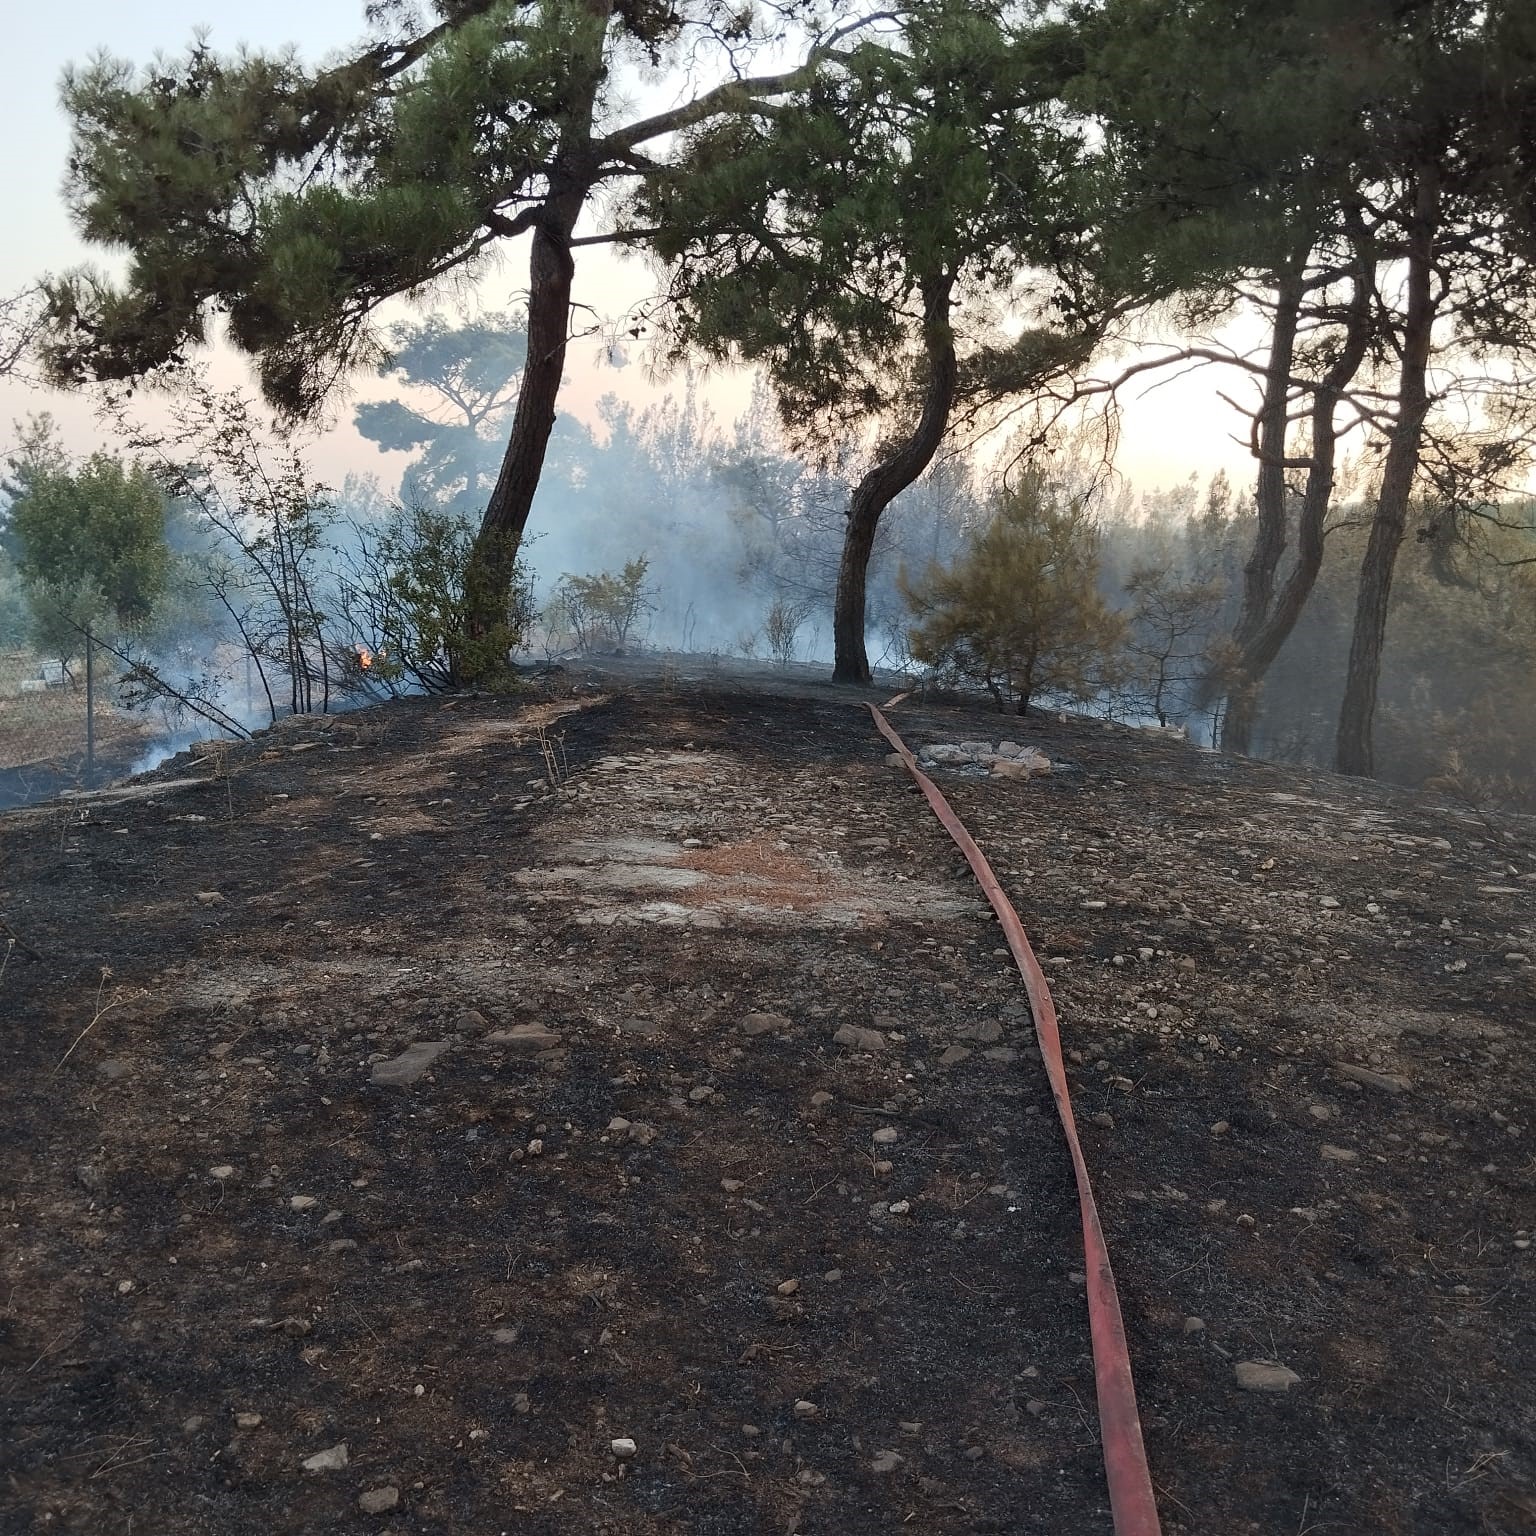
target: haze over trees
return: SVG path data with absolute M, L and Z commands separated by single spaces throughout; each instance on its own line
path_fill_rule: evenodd
M 129 253 L 122 281 L 83 271 L 49 280 L 43 355 L 57 381 L 176 381 L 200 345 L 221 334 L 253 360 L 267 401 L 289 423 L 315 418 L 358 371 L 384 372 L 402 396 L 357 410 L 364 436 L 411 458 L 385 580 L 428 596 L 410 632 L 439 636 L 427 673 L 445 686 L 495 678 L 527 624 L 525 532 L 538 499 L 542 585 L 600 592 L 642 558 L 648 603 L 625 627 L 714 644 L 751 592 L 751 642 L 788 656 L 830 622 L 837 676 L 866 681 L 873 645 L 928 655 L 1013 699 L 1093 686 L 1103 708 L 1214 722 L 1227 748 L 1297 751 L 1358 774 L 1411 762 L 1422 779 L 1446 751 L 1409 753 L 1397 735 L 1406 697 L 1451 731 L 1501 734 L 1497 689 L 1521 693 L 1533 534 L 1525 494 L 1536 444 L 1536 16 L 1518 0 L 1079 0 L 1064 7 L 920 0 L 813 21 L 800 9 L 550 0 L 438 0 L 425 19 L 402 0 L 385 0 L 351 56 L 312 68 L 292 54 L 219 54 L 200 44 L 146 69 L 104 58 L 69 73 L 63 98 L 76 126 L 67 197 L 87 239 Z M 1108 492 L 1021 501 L 1059 427 L 1162 368 L 1222 368 L 1255 465 L 1252 487 L 1119 507 Z M 747 361 L 764 371 L 749 411 L 726 427 L 696 388 L 644 411 L 607 399 L 592 432 L 555 413 L 569 339 L 599 324 L 576 287 L 580 249 L 602 241 L 647 251 L 667 290 L 626 328 L 654 336 L 661 361 Z M 398 321 L 389 305 L 469 283 L 526 239 L 529 283 L 516 311 Z M 1415 612 L 1443 614 L 1463 702 L 1446 696 L 1418 640 Z M 317 665 L 324 696 L 332 604 L 308 589 L 290 612 L 313 622 L 294 665 Z M 23 301 L 0 312 L 0 366 L 14 366 L 33 315 Z M 1031 424 L 999 458 L 984 430 L 1021 406 Z M 1221 339 L 1226 322 L 1259 318 L 1265 340 L 1247 350 Z M 431 547 L 432 581 L 413 587 L 395 568 Z M 1006 639 L 1011 661 L 954 617 L 968 610 Z M 1078 631 L 1114 664 L 1047 661 L 1080 652 Z M 988 475 L 1018 459 L 1031 471 L 1000 493 Z M 916 624 L 896 579 L 906 565 Z M 644 108 L 658 81 L 672 106 Z

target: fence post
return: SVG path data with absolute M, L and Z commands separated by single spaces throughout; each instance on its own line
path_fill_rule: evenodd
M 85 658 L 87 715 L 86 720 L 86 752 L 85 775 L 87 787 L 92 787 L 94 783 L 94 642 L 91 627 L 87 624 L 85 630 Z

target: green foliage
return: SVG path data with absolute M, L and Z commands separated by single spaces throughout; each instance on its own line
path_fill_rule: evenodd
M 35 419 L 22 433 L 21 447 L 9 462 L 11 503 L 6 514 L 4 540 L 20 576 L 26 584 L 34 637 L 43 648 L 62 657 L 78 653 L 80 627 L 109 623 L 123 630 L 141 629 L 149 623 L 168 586 L 172 562 L 166 542 L 166 498 L 145 468 L 99 453 L 73 466 L 59 446 L 48 418 Z
M 652 595 L 645 585 L 650 562 L 642 556 L 626 562 L 620 573 L 605 572 L 584 576 L 565 574 L 557 586 L 549 609 L 554 625 L 570 631 L 582 653 L 608 652 L 624 654 L 639 620 L 653 608 Z
M 1084 348 L 1038 323 L 1025 344 L 998 344 L 992 329 L 997 303 L 1032 298 L 1035 315 L 1072 313 L 1071 331 L 1092 307 L 1093 224 L 1108 200 L 1102 167 L 1075 126 L 1052 106 L 1051 87 L 1029 23 L 1015 28 L 990 7 L 937 0 L 903 9 L 899 35 L 865 40 L 777 111 L 708 123 L 690 136 L 680 162 L 651 176 L 636 199 L 635 219 L 661 228 L 655 249 L 671 266 L 669 322 L 675 351 L 766 362 L 785 418 L 799 436 L 823 441 L 911 401 L 921 391 L 922 295 L 937 282 L 958 282 L 966 299 L 957 311 L 977 379 L 1000 375 L 1033 384 Z M 1033 268 L 1036 292 L 1021 296 L 1018 280 Z M 982 363 L 995 350 L 1009 362 Z
M 986 687 L 1002 710 L 1011 700 L 1021 715 L 1040 692 L 1089 697 L 1113 677 L 1124 625 L 1098 592 L 1098 536 L 1081 500 L 1070 500 L 1034 474 L 1003 495 L 992 520 L 972 536 L 965 550 L 949 568 L 931 566 L 919 581 L 903 577 L 903 589 L 915 619 L 910 635 L 912 655 L 946 677 Z
M 374 657 L 369 678 L 387 685 L 401 680 L 433 692 L 456 686 L 466 677 L 497 679 L 505 675 L 508 653 L 521 643 L 532 618 L 532 594 L 526 570 L 520 562 L 501 623 L 479 637 L 471 637 L 465 594 L 465 575 L 474 541 L 474 528 L 460 516 L 427 507 L 397 508 L 375 540 L 365 540 L 361 566 L 344 585 L 343 606 L 345 617 L 369 636 Z

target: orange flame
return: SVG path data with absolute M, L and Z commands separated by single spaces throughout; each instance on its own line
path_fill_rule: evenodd
M 359 664 L 362 669 L 366 670 L 371 667 L 374 659 L 373 654 L 365 647 L 359 644 L 356 648 Z

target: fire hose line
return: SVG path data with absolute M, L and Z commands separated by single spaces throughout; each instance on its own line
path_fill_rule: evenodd
M 1087 1297 L 1104 1462 L 1115 1536 L 1160 1536 L 1160 1525 L 1144 1447 L 1124 1325 L 1104 1235 L 1077 1133 L 1063 1059 L 1057 1017 L 1046 979 L 1019 918 L 987 860 L 935 783 L 921 770 L 914 756 L 877 706 L 869 704 L 876 726 L 904 762 L 934 813 L 961 850 L 999 920 L 1009 948 L 1022 974 L 1038 1042 L 1074 1168 L 1084 1240 Z

